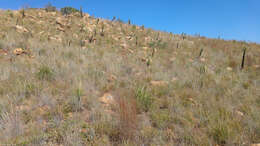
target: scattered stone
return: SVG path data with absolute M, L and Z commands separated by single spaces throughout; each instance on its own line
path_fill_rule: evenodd
M 99 101 L 106 106 L 112 105 L 115 104 L 115 101 L 113 96 L 109 93 L 105 93 L 102 97 L 99 98 Z
M 110 75 L 108 79 L 109 82 L 111 82 L 117 79 L 118 78 L 114 75 Z
M 234 70 L 230 67 L 225 68 L 229 71 L 230 71 Z
M 236 111 L 236 114 L 240 116 L 244 116 L 244 114 L 242 112 L 238 111 Z
M 174 62 L 176 59 L 176 57 L 173 57 L 169 59 L 171 60 L 169 61 Z
M 65 32 L 65 28 L 64 30 L 63 28 L 59 26 L 58 25 L 57 30 L 64 32 Z
M 44 33 L 44 31 L 42 31 L 38 33 L 40 35 Z
M 134 75 L 139 76 L 143 75 L 142 74 L 142 72 L 138 72 Z
M 169 83 L 165 81 L 151 81 L 151 83 L 150 81 L 151 85 L 156 86 L 165 86 Z
M 21 33 L 26 32 L 30 32 L 25 28 L 21 26 L 17 25 L 16 25 L 16 30 Z
M 260 65 L 254 65 L 255 68 L 260 68 Z
M 21 105 L 16 108 L 20 111 L 29 111 L 30 110 L 30 106 L 28 105 Z
M 74 33 L 73 36 L 73 37 L 78 38 L 78 35 Z
M 61 25 L 59 26 L 64 27 L 66 25 L 62 22 L 62 18 L 60 17 L 59 16 L 56 20 L 56 24 Z
M 154 40 L 150 37 L 145 37 L 145 41 L 148 42 L 150 42 Z
M 134 51 L 130 49 L 126 49 L 131 53 L 134 53 Z
M 25 54 L 29 53 L 27 51 L 21 48 L 16 48 L 13 52 L 13 54 L 18 55 Z
M 57 42 L 62 42 L 62 39 L 59 37 L 49 37 L 50 40 L 59 41 Z
M 145 51 L 149 49 L 148 47 L 143 47 L 143 48 Z
M 56 12 L 51 12 L 49 13 L 53 16 L 56 16 Z
M 0 49 L 0 54 L 7 55 L 8 53 L 6 50 Z
M 207 60 L 204 58 L 200 58 L 200 61 L 205 62 Z
M 83 18 L 86 19 L 84 18 L 89 18 L 91 16 L 89 14 L 85 13 Z
M 32 20 L 36 20 L 36 17 L 35 17 L 31 15 L 27 15 L 27 17 L 31 18 Z
M 124 43 L 120 45 L 122 46 L 120 47 L 127 48 L 127 44 L 125 43 Z
M 148 59 L 144 57 L 142 58 L 141 59 L 142 62 L 147 62 Z
M 174 82 L 178 80 L 176 77 L 173 77 L 171 81 Z
M 126 39 L 131 40 L 132 40 L 132 36 L 127 36 Z

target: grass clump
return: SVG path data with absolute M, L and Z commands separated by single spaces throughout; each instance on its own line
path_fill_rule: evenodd
M 54 80 L 54 71 L 50 68 L 47 66 L 41 66 L 39 70 L 36 75 L 36 77 L 40 80 L 45 80 L 49 81 Z
M 216 126 L 212 128 L 211 133 L 212 138 L 213 136 L 214 141 L 220 145 L 223 145 L 227 143 L 229 137 L 229 133 L 227 125 L 221 124 L 217 124 Z
M 150 108 L 152 104 L 152 99 L 151 95 L 147 92 L 147 88 L 145 87 L 139 87 L 136 92 L 137 105 L 139 110 L 147 112 Z

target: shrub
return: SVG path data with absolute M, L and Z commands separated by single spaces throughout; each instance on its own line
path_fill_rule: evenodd
M 76 12 L 80 12 L 80 11 L 72 7 L 63 7 L 65 8 L 61 8 L 61 11 L 62 15 L 68 15 Z
M 39 71 L 36 75 L 39 80 L 46 80 L 50 81 L 54 79 L 54 74 L 53 70 L 46 66 L 41 66 L 43 67 L 40 67 Z

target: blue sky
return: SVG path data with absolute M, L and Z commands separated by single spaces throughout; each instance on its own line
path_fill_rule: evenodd
M 226 39 L 234 39 L 260 43 L 260 0 L 127 0 L 129 1 L 123 0 L 0 0 L 0 8 L 5 9 L 18 9 L 25 5 L 29 5 L 31 7 L 44 7 L 49 1 L 58 8 L 61 8 L 65 6 L 71 6 L 77 8 L 83 7 L 83 10 L 88 13 L 97 17 L 101 17 L 110 19 L 114 16 L 123 20 L 126 21 L 130 19 L 134 24 L 141 25 L 158 30 L 166 31 L 176 33 L 182 33 L 182 32 L 193 35 L 196 34 L 203 36 L 215 38 L 220 37 Z

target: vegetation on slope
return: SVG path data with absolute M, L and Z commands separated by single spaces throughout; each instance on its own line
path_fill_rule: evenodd
M 0 10 L 0 136 L 0 144 L 37 145 L 193 145 L 249 145 L 260 142 L 260 48 L 258 44 L 233 41 L 226 41 L 219 39 L 208 39 L 203 37 L 171 34 L 133 25 L 125 24 L 120 21 L 111 21 L 99 18 L 94 18 L 85 13 L 81 18 L 79 11 L 65 15 L 55 10 L 35 9 L 26 9 L 22 11 Z M 243 53 L 243 48 L 247 48 L 244 67 L 242 71 L 240 66 Z

